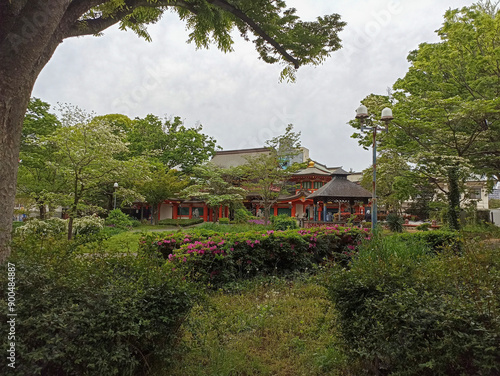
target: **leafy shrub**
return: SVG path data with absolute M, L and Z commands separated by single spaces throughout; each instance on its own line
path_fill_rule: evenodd
M 394 232 L 401 233 L 403 230 L 403 225 L 404 221 L 402 217 L 401 217 L 396 214 L 392 213 L 388 215 L 387 214 L 386 221 L 388 226 L 391 231 Z
M 195 218 L 191 219 L 165 219 L 158 221 L 159 225 L 172 226 L 181 226 L 181 227 L 194 225 L 195 224 L 203 223 L 203 219 L 201 218 Z
M 53 236 L 57 236 L 63 234 L 67 232 L 67 221 L 57 218 L 52 218 L 45 220 L 41 220 L 34 218 L 16 229 L 16 234 L 22 237 L 32 236 L 34 235 L 46 237 Z
M 293 218 L 283 214 L 276 216 L 271 217 L 271 221 L 275 230 L 280 230 L 282 231 L 290 229 L 294 229 L 298 228 L 298 226 L 297 221 Z
M 134 217 L 129 217 L 130 223 L 131 221 L 131 226 L 134 227 L 139 227 L 141 225 L 141 221 L 138 219 Z
M 254 231 L 243 233 L 218 233 L 207 230 L 200 230 L 190 233 L 179 232 L 168 234 L 145 234 L 140 241 L 139 254 L 162 260 L 166 259 L 175 267 L 183 270 L 194 279 L 215 285 L 222 284 L 259 275 L 286 275 L 298 271 L 303 271 L 327 260 L 335 260 L 346 263 L 363 240 L 370 237 L 369 232 L 355 227 L 349 228 L 335 226 L 303 230 L 269 231 Z
M 500 273 L 500 253 L 490 249 L 478 249 L 475 245 L 467 248 L 462 257 L 453 252 L 444 252 L 437 255 L 430 253 L 422 238 L 414 237 L 410 240 L 392 236 L 362 246 L 357 257 L 353 259 L 349 270 L 338 268 L 332 273 L 329 285 L 330 296 L 339 312 L 342 334 L 350 353 L 351 363 L 371 374 L 418 375 L 498 375 L 500 371 L 500 355 L 498 348 L 500 337 L 500 293 L 499 289 Z
M 407 242 L 416 241 L 420 241 L 427 245 L 433 252 L 439 252 L 445 249 L 452 249 L 458 253 L 461 249 L 463 244 L 463 240 L 458 232 L 453 231 L 439 230 L 434 231 L 411 233 L 398 234 L 394 236 L 399 238 Z
M 419 231 L 428 231 L 431 225 L 430 223 L 423 223 L 419 225 L 415 228 Z
M 234 221 L 237 223 L 245 223 L 249 220 L 253 218 L 253 215 L 247 209 L 243 208 L 238 208 L 240 209 L 236 209 L 234 213 Z
M 219 224 L 229 224 L 230 221 L 229 218 L 219 218 Z
M 132 222 L 129 216 L 121 211 L 120 209 L 115 209 L 111 211 L 110 211 L 108 216 L 105 221 L 105 225 L 112 226 L 124 229 L 126 229 L 132 226 Z
M 13 256 L 8 261 L 15 266 L 16 300 L 16 313 L 22 320 L 16 320 L 16 368 L 9 371 L 13 375 L 133 375 L 144 370 L 153 359 L 170 359 L 175 337 L 180 325 L 193 303 L 196 296 L 195 289 L 168 267 L 161 267 L 146 258 L 88 254 L 84 257 L 73 256 L 68 250 L 68 242 L 48 240 L 46 247 L 31 247 L 26 243 L 17 243 Z M 2 286 L 7 285 L 7 263 L 0 267 L 0 282 Z M 0 302 L 1 312 L 7 312 L 7 289 L 2 289 L 3 298 Z M 7 341 L 1 341 L 0 350 L 7 354 Z M 1 356 L 0 367 L 7 370 L 6 357 Z
M 479 224 L 469 225 L 464 226 L 461 231 L 463 232 L 465 236 L 469 238 L 474 237 L 486 238 L 495 237 L 497 238 L 500 237 L 500 227 L 496 225 L 491 223 L 484 222 Z
M 19 227 L 23 226 L 25 223 L 21 221 L 15 221 L 12 223 L 12 227 L 14 231 L 15 230 Z
M 73 223 L 73 232 L 75 236 L 82 235 L 90 235 L 99 233 L 103 229 L 104 225 L 104 219 L 99 217 L 96 215 L 91 215 L 93 216 L 88 216 L 76 218 Z

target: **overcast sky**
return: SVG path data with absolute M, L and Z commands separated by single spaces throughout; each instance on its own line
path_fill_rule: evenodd
M 201 122 L 205 132 L 216 139 L 224 150 L 260 147 L 269 139 L 282 133 L 288 123 L 294 124 L 294 129 L 302 133 L 302 145 L 309 148 L 311 158 L 325 164 L 360 171 L 371 165 L 371 151 L 364 151 L 351 136 L 354 130 L 346 123 L 352 119 L 361 100 L 370 93 L 385 94 L 397 79 L 404 76 L 408 68 L 406 56 L 422 42 L 437 42 L 438 38 L 435 32 L 442 24 L 446 9 L 471 5 L 475 1 L 455 0 L 287 0 L 288 5 L 297 8 L 297 13 L 303 20 L 312 20 L 317 16 L 338 12 L 347 25 L 341 35 L 343 47 L 319 66 L 299 68 L 296 84 L 279 83 L 280 66 L 267 64 L 260 60 L 251 43 L 243 41 L 235 32 L 235 52 L 224 54 L 213 47 L 209 50 L 196 50 L 194 45 L 185 43 L 187 36 L 185 26 L 175 14 L 167 13 L 160 22 L 149 29 L 153 42 L 149 43 L 136 37 L 135 33 L 119 31 L 116 27 L 106 30 L 103 37 L 84 37 L 65 40 L 41 74 L 32 94 L 54 106 L 58 103 L 69 103 L 99 114 L 120 113 L 133 117 L 143 117 L 150 113 L 160 116 L 180 116 L 188 127 Z

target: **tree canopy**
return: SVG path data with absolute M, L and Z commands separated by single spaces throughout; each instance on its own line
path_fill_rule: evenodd
M 158 161 L 164 164 L 169 169 L 176 167 L 187 173 L 191 172 L 193 167 L 201 164 L 207 161 L 214 155 L 217 148 L 215 139 L 201 132 L 203 128 L 201 124 L 194 127 L 186 127 L 179 116 L 162 121 L 158 116 L 150 114 L 143 119 L 137 118 L 132 121 L 130 130 L 126 133 L 126 137 L 129 143 L 130 156 L 144 156 L 152 160 Z
M 500 138 L 500 42 L 497 35 L 500 25 L 500 12 L 496 9 L 477 4 L 470 7 L 446 11 L 444 24 L 438 31 L 441 41 L 437 43 L 422 43 L 417 50 L 411 52 L 408 57 L 410 67 L 406 75 L 394 84 L 394 91 L 390 97 L 370 95 L 362 102 L 377 109 L 377 104 L 393 102 L 394 118 L 388 134 L 380 137 L 380 150 L 393 150 L 415 165 L 418 170 L 442 188 L 445 183 L 449 205 L 450 227 L 458 228 L 458 212 L 460 205 L 460 183 L 473 172 L 499 178 Z M 366 147 L 368 139 L 364 136 L 355 134 Z
M 282 77 L 294 78 L 295 70 L 304 65 L 318 65 L 332 52 L 338 50 L 341 46 L 338 34 L 345 25 L 338 14 L 325 15 L 313 21 L 303 21 L 298 17 L 294 8 L 288 8 L 284 0 L 257 0 L 253 1 L 229 0 L 53 0 L 49 2 L 37 0 L 0 1 L 0 134 L 2 138 L 0 144 L 0 212 L 7 213 L 0 218 L 0 261 L 4 261 L 10 252 L 8 245 L 11 232 L 21 135 L 23 119 L 36 79 L 59 45 L 66 38 L 88 35 L 99 35 L 110 26 L 118 24 L 121 29 L 129 29 L 148 40 L 147 25 L 160 21 L 163 14 L 171 10 L 177 13 L 190 31 L 189 42 L 195 43 L 197 47 L 206 47 L 212 44 L 224 52 L 231 51 L 233 42 L 232 30 L 236 30 L 247 40 L 252 40 L 262 60 L 268 63 L 280 63 L 284 65 Z

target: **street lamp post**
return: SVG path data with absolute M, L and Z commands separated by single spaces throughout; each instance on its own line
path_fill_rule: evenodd
M 114 209 L 116 209 L 116 191 L 118 187 L 119 186 L 117 182 L 115 182 L 113 186 L 114 188 Z
M 380 120 L 382 120 L 385 124 L 385 128 L 379 128 L 369 117 L 368 111 L 366 106 L 362 105 L 356 109 L 356 119 L 359 119 L 361 126 L 361 131 L 373 132 L 373 143 L 372 147 L 373 151 L 373 166 L 372 189 L 372 205 L 371 209 L 372 231 L 376 230 L 377 220 L 377 208 L 376 185 L 376 160 L 377 156 L 376 151 L 376 135 L 378 130 L 388 133 L 388 126 L 390 122 L 393 118 L 391 109 L 386 107 L 382 111 Z

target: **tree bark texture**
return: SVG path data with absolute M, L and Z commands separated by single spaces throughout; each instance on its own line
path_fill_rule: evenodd
M 460 199 L 459 178 L 458 167 L 450 167 L 448 174 L 448 184 L 449 188 L 448 197 L 449 206 L 448 211 L 448 215 L 449 225 L 451 229 L 456 230 L 460 229 L 459 217 L 460 213 Z
M 12 22 L 5 22 L 0 29 L 0 182 L 0 263 L 5 261 L 10 253 L 11 232 L 15 197 L 21 135 L 24 117 L 34 84 L 40 72 L 49 60 L 62 39 L 62 34 L 59 28 L 59 24 L 68 6 L 68 1 L 58 0 L 47 2 L 40 0 L 28 1 L 18 10 L 19 14 L 11 15 Z

